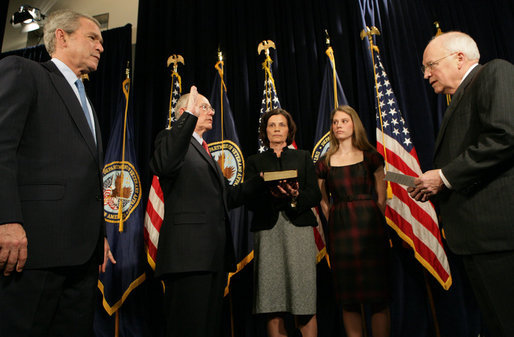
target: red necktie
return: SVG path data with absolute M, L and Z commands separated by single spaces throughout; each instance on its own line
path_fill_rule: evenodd
M 210 150 L 209 152 L 208 146 L 205 140 L 204 139 L 202 145 L 203 147 L 210 156 Z

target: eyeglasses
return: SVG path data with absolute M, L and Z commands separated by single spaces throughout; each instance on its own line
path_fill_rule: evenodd
M 426 66 L 424 65 L 421 66 L 421 70 L 424 75 L 427 69 L 433 70 L 439 63 L 439 62 L 448 57 L 457 53 L 458 52 L 454 52 L 452 53 L 447 55 L 441 58 L 431 62 L 428 62 Z
M 200 108 L 202 111 L 202 112 L 206 112 L 206 113 L 210 111 L 212 111 L 214 113 L 215 111 L 213 107 L 209 105 L 205 104 L 203 105 L 201 105 Z

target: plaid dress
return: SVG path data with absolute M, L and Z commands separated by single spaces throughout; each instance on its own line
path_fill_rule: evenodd
M 328 246 L 333 272 L 335 287 L 338 300 L 343 304 L 372 303 L 387 303 L 390 297 L 388 263 L 389 245 L 385 219 L 377 206 L 374 173 L 379 166 L 384 165 L 384 161 L 381 155 L 375 151 L 364 151 L 364 161 L 346 166 L 327 166 L 323 156 L 317 163 L 315 168 L 319 178 L 325 180 L 326 191 L 330 199 L 330 207 L 328 223 Z

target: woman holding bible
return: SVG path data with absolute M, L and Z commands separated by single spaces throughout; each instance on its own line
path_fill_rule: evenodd
M 252 156 L 247 159 L 245 175 L 246 179 L 264 173 L 275 175 L 276 180 L 267 182 L 269 187 L 253 197 L 247 205 L 254 213 L 250 229 L 254 232 L 254 314 L 266 314 L 268 335 L 272 337 L 279 336 L 287 336 L 284 321 L 284 314 L 289 313 L 293 315 L 303 337 L 317 337 L 316 304 L 316 248 L 312 226 L 316 226 L 316 219 L 311 209 L 318 204 L 321 198 L 313 163 L 308 152 L 289 148 L 294 139 L 296 127 L 291 115 L 286 111 L 279 108 L 267 112 L 262 116 L 259 135 L 265 146 L 270 147 L 267 151 Z M 282 171 L 296 170 L 296 178 L 283 179 Z
M 371 319 L 372 337 L 389 337 L 389 312 L 388 305 L 390 296 L 389 283 L 389 242 L 384 214 L 386 205 L 386 184 L 384 180 L 384 159 L 369 143 L 363 126 L 356 111 L 349 106 L 340 106 L 333 111 L 331 116 L 330 147 L 326 154 L 316 164 L 319 186 L 323 196 L 321 204 L 322 210 L 328 221 L 328 240 L 327 244 L 332 268 L 337 299 L 342 306 L 344 326 L 348 337 L 362 337 L 362 326 L 361 315 L 365 304 L 372 313 Z

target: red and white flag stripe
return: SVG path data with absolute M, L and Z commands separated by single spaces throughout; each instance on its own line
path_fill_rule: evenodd
M 144 222 L 144 237 L 146 245 L 148 263 L 155 271 L 155 264 L 160 230 L 164 216 L 164 204 L 163 193 L 157 176 L 153 176 L 152 183 L 149 194 Z

